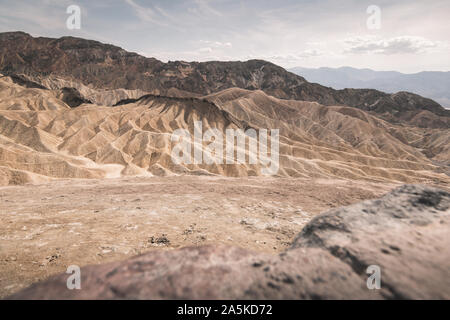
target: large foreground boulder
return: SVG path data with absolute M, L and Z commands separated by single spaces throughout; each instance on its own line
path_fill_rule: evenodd
M 169 251 L 155 251 L 120 262 L 81 268 L 81 290 L 69 290 L 66 285 L 68 274 L 59 275 L 32 286 L 10 297 L 14 299 L 269 299 L 450 299 L 450 193 L 441 190 L 422 186 L 405 185 L 396 189 L 379 200 L 366 201 L 352 206 L 332 210 L 314 218 L 299 234 L 289 250 L 276 256 L 248 251 L 237 247 L 215 246 L 192 247 Z M 381 289 L 368 289 L 366 268 L 371 265 L 377 265 L 381 271 Z

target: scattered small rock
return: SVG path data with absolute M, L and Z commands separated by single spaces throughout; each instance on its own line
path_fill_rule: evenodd
M 165 234 L 163 234 L 159 237 L 155 237 L 153 236 L 149 238 L 149 243 L 159 245 L 166 245 L 170 244 L 170 241 Z

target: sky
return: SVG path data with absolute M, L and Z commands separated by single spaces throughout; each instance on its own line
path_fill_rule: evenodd
M 408 73 L 424 71 L 450 71 L 450 0 L 444 0 L 382 0 L 275 0 L 250 0 L 246 1 L 228 0 L 107 0 L 0 0 L 0 32 L 13 31 L 23 31 L 35 36 L 57 37 L 72 36 L 85 38 L 113 44 L 148 57 L 154 57 L 165 62 L 169 60 L 201 61 L 218 60 L 227 61 L 234 60 L 265 59 L 286 68 L 299 66 L 312 68 L 348 66 L 378 70 L 392 70 Z M 66 9 L 73 4 L 80 8 L 80 29 L 68 29 L 66 21 L 72 15 Z

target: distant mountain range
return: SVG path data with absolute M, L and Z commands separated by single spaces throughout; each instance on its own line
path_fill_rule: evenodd
M 197 97 L 207 95 L 231 88 L 239 88 L 247 90 L 261 90 L 268 95 L 285 100 L 313 101 L 328 106 L 351 106 L 371 113 L 393 123 L 401 122 L 420 127 L 449 128 L 450 112 L 434 101 L 412 93 L 402 91 L 394 94 L 388 94 L 374 89 L 351 89 L 337 90 L 315 83 L 310 83 L 304 78 L 270 62 L 258 60 L 223 62 L 217 61 L 199 62 L 172 61 L 165 63 L 153 58 L 147 58 L 112 45 L 74 37 L 63 37 L 58 39 L 32 36 L 23 32 L 0 33 L 0 73 L 13 79 L 26 78 L 19 81 L 54 89 L 75 88 L 80 90 L 99 89 L 132 91 L 135 96 L 137 90 L 156 95 L 187 97 Z M 66 89 L 62 94 L 69 100 L 82 101 L 78 97 Z M 92 98 L 84 95 L 86 99 L 94 103 L 105 104 Z M 120 93 L 121 99 L 137 97 Z
M 214 175 L 239 177 L 267 175 L 265 163 L 176 163 L 172 158 L 174 147 L 173 132 L 179 128 L 193 136 L 197 121 L 201 121 L 203 131 L 216 128 L 223 138 L 228 129 L 244 131 L 278 129 L 279 149 L 274 155 L 278 152 L 277 175 L 285 177 L 346 179 L 411 183 L 418 182 L 449 186 L 448 172 L 450 157 L 450 112 L 432 100 L 406 91 L 390 94 L 372 89 L 350 89 L 336 90 L 307 80 L 272 63 L 260 60 L 225 62 L 195 62 L 173 61 L 166 63 L 153 58 L 147 58 L 112 45 L 73 37 L 53 38 L 34 37 L 22 32 L 0 33 L 0 185 L 40 183 L 59 178 L 94 179 L 133 176 Z M 249 160 L 255 151 L 239 146 Z
M 308 68 L 296 67 L 288 70 L 303 77 L 310 82 L 316 82 L 335 89 L 354 88 L 365 88 L 376 89 L 385 92 L 392 93 L 400 91 L 406 91 L 418 94 L 436 101 L 446 108 L 450 108 L 450 72 L 443 72 L 427 71 L 411 74 L 406 74 L 395 71 L 376 71 L 369 69 L 359 69 L 350 67 L 332 68 L 323 67 L 321 68 Z

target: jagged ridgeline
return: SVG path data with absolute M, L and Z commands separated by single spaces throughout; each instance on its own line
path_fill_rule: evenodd
M 406 122 L 423 127 L 432 127 L 449 128 L 450 110 L 445 109 L 435 102 L 411 93 L 404 92 L 393 94 L 387 94 L 376 90 L 364 89 L 352 89 L 336 90 L 306 81 L 303 77 L 293 74 L 270 62 L 259 60 L 224 62 L 215 61 L 202 63 L 177 61 L 165 63 L 153 58 L 147 58 L 112 45 L 73 37 L 64 37 L 57 39 L 39 37 L 35 38 L 23 32 L 0 33 L 0 71 L 5 74 L 25 73 L 44 86 L 54 88 L 71 87 L 70 82 L 75 80 L 91 88 L 136 90 L 171 96 L 202 96 L 234 87 L 250 90 L 262 90 L 267 94 L 277 98 L 317 102 L 324 105 L 346 105 L 375 113 L 392 122 Z M 95 100 L 104 105 L 105 101 Z
M 264 175 L 264 166 L 259 163 L 199 163 L 181 164 L 173 162 L 172 151 L 174 143 L 170 135 L 179 128 L 193 134 L 195 123 L 201 122 L 203 131 L 215 128 L 225 136 L 227 130 L 279 129 L 279 169 L 275 176 L 315 178 L 342 178 L 377 181 L 418 182 L 444 184 L 449 182 L 450 135 L 448 111 L 431 100 L 409 93 L 387 94 L 373 90 L 335 90 L 311 83 L 269 62 L 255 60 L 244 62 L 211 62 L 201 63 L 173 62 L 165 63 L 95 41 L 66 37 L 60 39 L 34 38 L 24 33 L 0 33 L 0 68 L 3 73 L 0 82 L 0 184 L 18 184 L 60 178 L 96 178 L 130 176 L 159 176 L 189 174 L 197 175 L 250 176 Z

